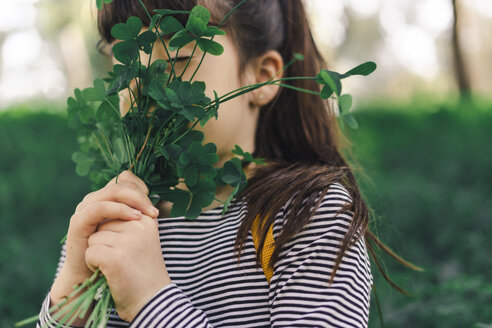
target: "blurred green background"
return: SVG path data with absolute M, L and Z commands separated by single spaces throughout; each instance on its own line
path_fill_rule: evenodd
M 369 77 L 349 79 L 343 88 L 355 97 L 354 114 L 359 123 L 359 130 L 344 130 L 351 141 L 358 180 L 365 196 L 377 215 L 370 225 L 381 240 L 405 259 L 424 268 L 425 272 L 416 272 L 401 266 L 383 253 L 382 258 L 389 276 L 413 296 L 404 296 L 387 285 L 373 262 L 372 269 L 386 327 L 492 327 L 492 262 L 490 258 L 490 240 L 492 236 L 492 150 L 492 65 L 492 2 L 485 0 L 417 0 L 412 2 L 381 0 L 346 0 L 334 2 L 307 0 L 313 31 L 320 48 L 334 70 L 342 71 L 364 61 L 375 60 L 379 69 Z M 94 76 L 104 76 L 109 60 L 96 52 L 95 14 L 89 2 L 44 0 L 0 1 L 0 43 L 1 51 L 0 90 L 0 237 L 0 328 L 12 327 L 14 322 L 38 313 L 41 303 L 53 280 L 60 249 L 60 241 L 66 233 L 69 219 L 77 205 L 90 190 L 90 181 L 76 175 L 71 155 L 77 148 L 76 133 L 67 126 L 64 103 L 75 87 L 87 88 Z M 370 327 L 381 327 L 375 297 L 371 293 Z

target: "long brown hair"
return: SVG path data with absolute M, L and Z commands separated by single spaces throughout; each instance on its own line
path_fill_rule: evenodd
M 234 246 L 239 258 L 252 223 L 258 214 L 261 218 L 259 235 L 260 239 L 256 260 L 259 265 L 268 229 L 286 202 L 290 201 L 290 210 L 285 215 L 283 229 L 275 241 L 275 249 L 268 264 L 273 268 L 284 245 L 303 228 L 316 211 L 332 183 L 338 182 L 344 185 L 351 196 L 351 201 L 339 211 L 353 211 L 353 218 L 347 232 L 342 241 L 330 278 L 332 282 L 346 250 L 364 235 L 367 248 L 383 277 L 395 288 L 401 292 L 407 292 L 393 283 L 385 273 L 374 253 L 374 246 L 380 248 L 401 263 L 414 269 L 419 269 L 396 255 L 371 232 L 368 225 L 371 212 L 362 196 L 352 169 L 342 155 L 346 141 L 337 124 L 336 116 L 332 107 L 318 96 L 291 90 L 282 87 L 274 99 L 260 110 L 255 138 L 255 150 L 253 156 L 267 159 L 268 165 L 257 167 L 247 186 L 236 198 L 246 199 L 248 210 L 240 225 Z M 306 59 L 294 63 L 283 72 L 285 77 L 314 76 L 322 69 L 327 67 L 315 44 L 301 0 L 258 0 L 244 2 L 227 20 L 227 33 L 240 49 L 240 73 L 248 62 L 269 50 L 278 50 L 285 62 L 291 61 L 295 53 L 302 53 Z M 110 31 L 114 24 L 125 21 L 130 16 L 138 16 L 148 25 L 149 19 L 136 0 L 116 0 L 99 11 L 98 24 L 101 37 L 108 43 L 113 41 Z M 220 21 L 240 0 L 144 0 L 147 9 L 167 8 L 177 10 L 190 10 L 195 4 L 201 4 L 211 10 L 212 20 Z M 313 80 L 292 80 L 287 83 L 297 87 L 319 91 L 319 85 Z M 185 23 L 183 17 L 176 17 Z

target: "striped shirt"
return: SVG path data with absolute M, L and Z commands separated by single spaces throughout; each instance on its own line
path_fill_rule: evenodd
M 228 327 L 367 327 L 370 301 L 370 295 L 373 279 L 364 237 L 346 251 L 332 284 L 327 285 L 340 245 L 340 241 L 347 232 L 353 213 L 349 211 L 335 215 L 343 204 L 351 201 L 351 197 L 340 183 L 332 183 L 320 206 L 302 231 L 297 234 L 284 246 L 274 267 L 274 272 L 269 285 L 261 266 L 256 268 L 256 251 L 250 231 L 241 255 L 241 262 L 237 264 L 237 255 L 234 251 L 234 243 L 241 221 L 247 210 L 246 203 L 233 199 L 226 214 L 221 216 L 222 206 L 201 213 L 197 219 L 191 220 L 180 217 L 158 219 L 162 252 L 172 283 L 164 287 L 151 298 L 130 323 L 120 319 L 113 308 L 107 327 L 153 328 Z M 56 327 L 56 321 L 48 314 L 50 300 L 48 292 L 41 309 L 37 327 Z M 274 240 L 280 235 L 285 215 L 289 209 L 289 200 L 275 218 L 273 229 Z M 65 259 L 65 247 L 63 246 L 55 277 L 59 272 Z

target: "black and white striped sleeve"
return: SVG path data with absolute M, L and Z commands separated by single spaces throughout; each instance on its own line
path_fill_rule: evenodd
M 274 273 L 270 282 L 269 301 L 270 305 L 271 327 L 277 328 L 284 327 L 367 327 L 370 301 L 370 293 L 373 279 L 370 269 L 370 264 L 363 235 L 355 245 L 347 250 L 337 271 L 333 283 L 329 285 L 328 283 L 340 245 L 340 241 L 346 233 L 353 216 L 353 212 L 342 212 L 336 216 L 336 213 L 344 203 L 351 201 L 351 197 L 341 184 L 333 183 L 315 214 L 309 221 L 304 229 L 285 245 L 274 268 Z M 274 237 L 280 231 L 282 223 L 282 217 L 274 225 Z
M 50 289 L 42 302 L 42 306 L 40 312 L 38 316 L 38 320 L 36 324 L 36 328 L 53 328 L 57 327 L 64 328 L 76 328 L 78 327 L 65 325 L 61 324 L 53 318 L 49 312 L 49 308 L 51 307 L 50 302 Z M 66 242 L 64 242 L 61 247 L 60 255 L 57 266 L 55 274 L 53 281 L 54 282 L 58 276 L 64 264 L 66 256 Z
M 162 328 L 166 327 L 173 328 L 187 327 L 200 328 L 213 328 L 204 312 L 194 306 L 188 298 L 175 283 L 171 283 L 163 288 L 153 296 L 139 312 L 129 326 L 129 328 Z

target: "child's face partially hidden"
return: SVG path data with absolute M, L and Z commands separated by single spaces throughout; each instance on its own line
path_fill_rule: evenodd
M 214 165 L 221 168 L 225 162 L 234 156 L 231 152 L 237 143 L 244 151 L 254 153 L 255 133 L 260 107 L 270 102 L 278 91 L 278 85 L 266 85 L 252 92 L 247 93 L 220 104 L 218 111 L 218 118 L 213 117 L 202 127 L 198 124 L 193 128 L 203 132 L 205 136 L 204 143 L 213 142 L 217 147 L 217 153 L 220 160 Z M 262 56 L 247 64 L 241 78 L 239 74 L 239 57 L 237 48 L 227 35 L 223 36 L 218 35 L 213 39 L 224 47 L 224 52 L 219 56 L 206 54 L 203 61 L 192 81 L 204 81 L 206 85 L 205 95 L 214 100 L 214 89 L 219 97 L 242 86 L 264 82 L 278 73 L 284 65 L 281 55 L 276 51 L 269 51 Z M 193 42 L 178 51 L 178 58 L 183 58 L 175 63 L 175 72 L 180 76 L 193 50 L 194 44 Z M 200 62 L 203 52 L 197 47 L 191 61 L 182 78 L 184 82 L 189 80 Z M 159 59 L 169 59 L 162 43 L 158 39 L 153 48 L 152 61 Z M 120 92 L 120 110 L 123 117 L 129 111 L 128 90 Z M 233 188 L 227 185 L 218 187 L 215 197 L 224 201 L 229 195 Z M 161 218 L 169 215 L 170 203 L 163 201 L 157 205 L 161 211 Z M 255 163 L 251 163 L 244 171 L 248 179 L 252 176 Z M 215 199 L 214 202 L 203 210 L 214 208 L 220 205 Z M 144 63 L 148 63 L 148 55 L 141 52 L 141 58 Z M 177 187 L 183 189 L 188 189 L 184 183 L 180 183 Z M 177 55 L 175 51 L 170 53 L 171 58 Z M 164 40 L 166 47 L 169 40 Z M 116 63 L 114 56 L 112 61 Z M 167 69 L 170 71 L 170 64 Z
M 218 111 L 218 118 L 212 117 L 203 128 L 198 124 L 193 128 L 203 131 L 205 136 L 204 143 L 212 142 L 216 144 L 219 161 L 215 166 L 222 166 L 224 162 L 233 157 L 231 151 L 237 143 L 242 149 L 251 153 L 254 151 L 254 138 L 259 108 L 253 104 L 255 95 L 245 94 L 220 104 Z M 239 58 L 236 48 L 227 36 L 214 36 L 214 41 L 219 42 L 224 48 L 224 52 L 219 56 L 206 54 L 203 61 L 192 81 L 204 81 L 206 85 L 205 95 L 214 100 L 214 89 L 219 97 L 242 86 L 256 82 L 251 79 L 242 83 L 239 76 Z M 194 41 L 180 50 L 178 54 L 179 59 L 175 64 L 175 72 L 180 75 L 193 51 Z M 203 53 L 198 46 L 183 77 L 183 81 L 189 80 L 200 62 Z M 158 59 L 168 60 L 167 54 L 160 40 L 155 43 L 151 61 Z M 123 116 L 129 111 L 128 89 L 120 92 L 120 111 Z M 141 59 L 143 63 L 147 63 L 149 55 L 141 52 Z M 176 51 L 170 53 L 171 58 L 176 57 Z M 164 40 L 166 47 L 169 40 Z M 170 71 L 170 65 L 168 65 L 168 74 Z M 117 60 L 113 58 L 114 63 Z M 189 126 L 193 125 L 192 121 Z

